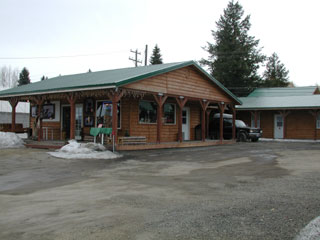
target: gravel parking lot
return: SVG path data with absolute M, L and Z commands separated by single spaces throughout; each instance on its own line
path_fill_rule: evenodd
M 25 149 L 0 150 L 0 239 L 118 239 L 251 239 L 294 239 L 309 222 L 320 215 L 320 143 L 312 143 L 257 142 L 259 143 L 239 143 L 232 145 L 197 148 L 124 152 L 123 158 L 112 160 L 102 160 L 84 159 L 80 160 L 60 159 L 49 156 L 45 150 Z

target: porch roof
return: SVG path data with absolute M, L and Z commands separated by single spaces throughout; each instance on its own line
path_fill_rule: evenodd
M 248 95 L 248 97 L 273 97 L 302 96 L 310 96 L 314 94 L 319 94 L 319 90 L 317 86 L 308 86 L 306 87 L 287 87 L 267 88 L 258 88 Z
M 1 91 L 0 92 L 0 99 L 22 96 L 33 95 L 68 92 L 114 88 L 123 86 L 130 83 L 151 77 L 189 66 L 193 66 L 213 82 L 222 90 L 238 103 L 241 104 L 241 101 L 219 82 L 210 75 L 197 64 L 193 61 L 182 62 L 153 65 L 138 67 L 101 71 L 70 75 L 60 76 L 37 82 Z
M 310 96 L 297 96 L 275 97 L 245 97 L 239 99 L 244 103 L 240 106 L 238 105 L 235 107 L 239 110 L 256 110 L 279 109 L 315 109 L 320 108 L 320 95 L 312 95 Z

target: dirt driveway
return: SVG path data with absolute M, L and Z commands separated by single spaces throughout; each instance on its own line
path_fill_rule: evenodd
M 108 161 L 104 160 L 74 160 L 58 159 L 50 156 L 43 150 L 24 149 L 0 150 L 0 239 L 69 239 L 202 239 L 293 239 L 305 225 L 320 214 L 320 143 L 285 143 L 259 142 L 257 143 L 238 143 L 234 145 L 183 149 L 125 152 L 123 158 Z

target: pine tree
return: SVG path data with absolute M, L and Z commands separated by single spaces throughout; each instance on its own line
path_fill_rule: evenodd
M 268 59 L 267 65 L 266 66 L 266 70 L 264 71 L 263 78 L 264 81 L 263 86 L 266 87 L 287 87 L 289 84 L 289 76 L 288 78 L 289 71 L 285 68 L 284 64 L 281 63 L 277 54 L 273 53 Z
M 203 59 L 199 62 L 203 65 L 207 66 L 212 76 L 221 82 L 225 86 L 238 96 L 246 96 L 253 88 L 261 85 L 261 78 L 258 73 L 258 70 L 265 57 L 260 51 L 262 49 L 258 49 L 259 41 L 248 34 L 251 26 L 250 21 L 250 15 L 244 16 L 244 11 L 242 7 L 239 3 L 232 0 L 228 4 L 227 8 L 225 9 L 218 22 L 216 22 L 217 30 L 212 30 L 212 35 L 215 41 L 215 43 L 208 42 L 206 47 L 203 48 L 209 53 L 208 59 Z
M 153 65 L 157 64 L 161 64 L 163 63 L 162 56 L 160 52 L 160 49 L 157 44 L 156 44 L 153 50 L 152 56 L 150 58 L 150 64 Z
M 19 77 L 18 86 L 19 86 L 23 85 L 28 84 L 31 82 L 30 79 L 29 75 L 29 71 L 24 67 L 19 75 Z

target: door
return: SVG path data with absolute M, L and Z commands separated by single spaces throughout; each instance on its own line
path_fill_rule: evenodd
M 274 138 L 281 139 L 283 138 L 283 129 L 284 125 L 283 116 L 279 114 L 275 114 L 274 117 Z
M 70 138 L 70 125 L 71 121 L 70 120 L 71 115 L 71 110 L 70 106 L 63 106 L 62 109 L 62 127 L 63 137 L 61 138 L 68 139 Z
M 189 119 L 190 113 L 190 109 L 188 107 L 184 107 L 182 111 L 182 132 L 183 140 L 190 140 L 190 117 Z
M 83 119 L 83 105 L 81 104 L 76 104 L 76 111 L 75 116 L 76 120 L 75 133 L 75 138 L 76 140 L 80 140 L 82 139 L 82 135 Z

